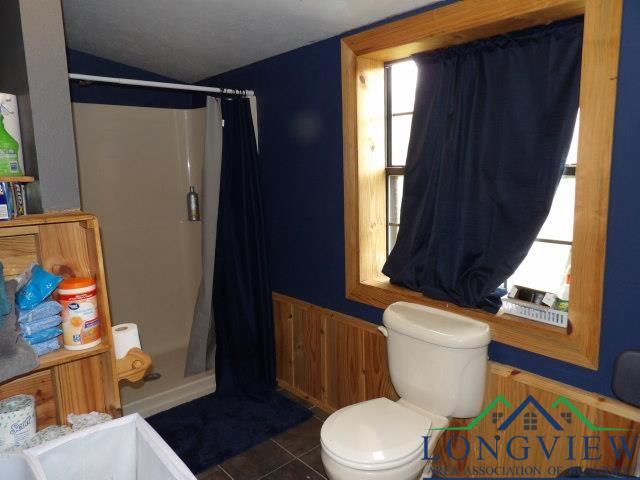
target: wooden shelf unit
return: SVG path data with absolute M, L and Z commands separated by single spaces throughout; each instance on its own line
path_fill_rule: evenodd
M 31 176 L 0 176 L 0 182 L 26 183 L 31 183 L 35 181 L 35 178 Z
M 101 354 L 108 351 L 111 347 L 105 343 L 102 343 L 94 347 L 86 350 L 73 351 L 62 348 L 58 351 L 52 352 L 43 356 L 39 357 L 39 363 L 34 371 L 38 371 L 54 367 L 54 366 L 81 360 L 81 359 Z
M 98 305 L 102 332 L 102 343 L 90 349 L 77 351 L 61 350 L 40 357 L 38 367 L 31 372 L 0 384 L 0 400 L 21 393 L 34 395 L 36 399 L 38 419 L 38 430 L 53 424 L 64 424 L 69 413 L 107 412 L 116 417 L 121 415 L 121 404 L 111 330 L 111 322 L 98 219 L 93 215 L 80 212 L 72 212 L 23 216 L 9 221 L 0 221 L 0 258 L 5 268 L 5 276 L 8 280 L 23 272 L 33 262 L 37 262 L 50 271 L 65 271 L 77 276 L 97 278 Z

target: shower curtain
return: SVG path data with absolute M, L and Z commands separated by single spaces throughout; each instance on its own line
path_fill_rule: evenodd
M 191 375 L 203 372 L 214 368 L 216 342 L 212 304 L 212 299 L 219 200 L 221 164 L 222 160 L 222 123 L 221 100 L 216 98 L 208 97 L 207 101 L 205 127 L 205 146 L 202 176 L 202 185 L 200 202 L 202 227 L 202 277 L 195 306 L 186 362 L 185 375 Z
M 209 99 L 207 109 L 207 131 L 203 177 L 203 277 L 194 314 L 186 373 L 191 374 L 215 368 L 217 394 L 252 394 L 271 390 L 275 385 L 275 346 L 270 284 L 267 266 L 262 206 L 258 173 L 257 133 L 255 111 L 255 98 L 228 98 L 221 100 Z
M 275 385 L 275 347 L 271 295 L 267 265 L 266 247 L 258 170 L 258 153 L 251 113 L 250 101 L 247 97 L 222 100 L 222 111 L 224 122 L 220 198 L 213 292 L 213 304 L 217 345 L 215 362 L 217 394 L 258 394 L 272 389 Z

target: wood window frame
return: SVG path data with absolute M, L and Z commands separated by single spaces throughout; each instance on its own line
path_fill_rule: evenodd
M 343 38 L 341 42 L 345 213 L 346 298 L 383 308 L 397 301 L 408 301 L 462 313 L 488 323 L 491 328 L 493 340 L 539 354 L 596 370 L 599 360 L 610 178 L 623 0 L 465 0 L 380 26 Z M 493 315 L 481 310 L 462 308 L 446 302 L 431 299 L 409 289 L 391 284 L 381 272 L 386 256 L 386 201 L 384 95 L 384 63 L 418 53 L 573 17 L 580 15 L 585 16 L 582 65 L 581 69 L 579 159 L 576 175 L 576 205 L 572 256 L 571 327 L 566 330 L 510 315 Z

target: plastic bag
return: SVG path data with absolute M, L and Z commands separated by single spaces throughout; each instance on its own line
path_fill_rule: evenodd
M 36 332 L 30 335 L 23 335 L 25 340 L 32 346 L 36 344 L 41 343 L 54 338 L 63 334 L 63 330 L 57 327 L 53 327 Z
M 76 414 L 72 413 L 67 415 L 67 422 L 72 425 L 73 431 L 77 431 L 102 423 L 112 420 L 112 416 L 106 413 L 97 412 L 93 411 L 93 412 L 85 414 Z
M 43 443 L 54 439 L 59 438 L 72 432 L 71 428 L 65 425 L 51 425 L 36 433 L 36 435 L 30 439 L 24 444 L 23 448 L 30 448 L 39 445 Z
M 60 314 L 62 310 L 62 304 L 52 300 L 46 300 L 30 310 L 18 310 L 18 322 L 24 325 L 25 324 L 35 322 L 55 316 Z
M 21 289 L 27 284 L 31 277 L 31 272 L 34 266 L 39 265 L 35 262 L 32 262 L 27 269 L 20 274 L 14 277 L 14 279 L 17 283 L 16 291 Z
M 58 315 L 55 315 L 50 317 L 23 324 L 21 322 L 20 327 L 23 335 L 30 336 L 36 333 L 49 328 L 56 327 L 62 323 L 62 317 Z
M 19 290 L 16 296 L 16 302 L 21 310 L 25 310 L 33 308 L 45 300 L 57 287 L 63 278 L 48 272 L 38 265 L 34 265 L 31 271 L 31 278 L 23 288 Z
M 31 345 L 31 346 L 38 356 L 42 356 L 43 355 L 57 350 L 61 348 L 61 346 L 57 338 L 52 338 L 52 339 L 39 343 Z

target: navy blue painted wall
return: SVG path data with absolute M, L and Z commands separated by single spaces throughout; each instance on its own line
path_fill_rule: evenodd
M 256 90 L 259 113 L 261 173 L 269 259 L 273 290 L 377 323 L 381 321 L 381 310 L 346 300 L 345 296 L 340 55 L 340 43 L 337 37 L 292 51 L 210 79 L 207 83 L 233 88 L 250 88 Z M 640 320 L 634 310 L 634 300 L 640 296 L 640 203 L 637 186 L 640 181 L 640 62 L 640 2 L 626 1 L 625 5 L 613 163 L 607 256 L 607 265 L 600 370 L 595 372 L 500 344 L 491 344 L 491 359 L 610 396 L 611 372 L 616 356 L 627 348 L 640 348 Z
M 69 85 L 72 102 L 121 105 L 162 108 L 194 108 L 194 95 L 185 93 L 154 88 L 138 87 L 96 83 L 84 84 L 72 80 Z M 104 59 L 84 52 L 68 49 L 67 54 L 68 68 L 71 73 L 115 77 L 151 81 L 178 83 L 182 82 L 134 67 Z
M 200 83 L 232 88 L 255 89 L 258 98 L 261 174 L 269 262 L 273 290 L 376 323 L 381 323 L 382 310 L 345 299 L 341 97 L 340 72 L 340 39 L 335 37 L 212 78 Z M 640 203 L 637 192 L 640 181 L 640 94 L 640 13 L 640 2 L 628 0 L 625 4 L 614 148 L 607 256 L 607 265 L 600 370 L 595 372 L 500 344 L 491 344 L 491 359 L 610 396 L 611 372 L 616 356 L 625 349 L 640 348 L 640 323 L 633 309 L 633 302 L 640 294 Z M 203 96 L 144 89 L 93 85 L 72 88 L 72 100 L 82 102 L 184 108 L 203 106 Z M 85 73 L 165 81 L 173 81 L 145 71 L 78 52 L 69 51 L 70 72 Z

